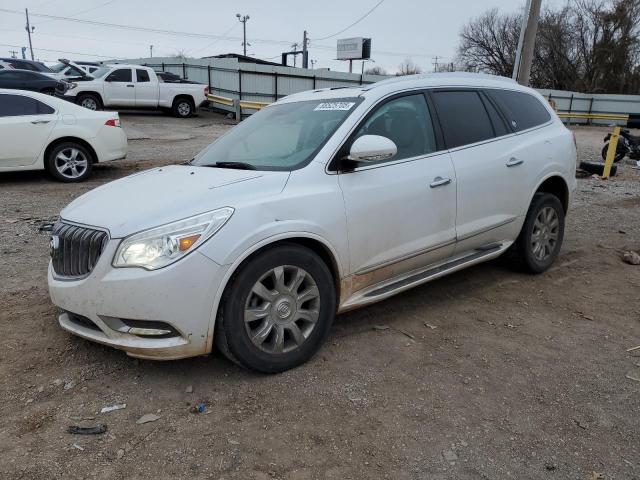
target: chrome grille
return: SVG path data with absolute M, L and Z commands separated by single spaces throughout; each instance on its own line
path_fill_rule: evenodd
M 99 258 L 106 244 L 108 236 L 105 231 L 78 226 L 62 222 L 58 222 L 53 226 L 50 248 L 53 268 L 56 274 L 61 277 L 78 278 L 88 275 L 93 269 Z

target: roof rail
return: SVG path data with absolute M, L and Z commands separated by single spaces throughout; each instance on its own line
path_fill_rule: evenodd
M 460 78 L 481 78 L 507 82 L 512 83 L 516 83 L 513 79 L 506 77 L 484 73 L 458 72 L 440 72 L 438 73 L 417 74 L 397 76 L 376 82 L 362 89 L 365 90 L 370 90 L 377 87 L 406 81 L 410 81 L 424 79 L 430 79 L 441 78 L 445 79 L 449 78 L 453 79 Z

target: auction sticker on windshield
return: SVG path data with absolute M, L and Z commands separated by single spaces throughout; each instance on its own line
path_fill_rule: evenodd
M 350 110 L 356 102 L 325 102 L 321 103 L 314 108 L 314 111 L 323 111 Z

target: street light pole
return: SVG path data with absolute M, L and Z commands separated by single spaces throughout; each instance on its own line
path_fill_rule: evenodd
M 29 19 L 28 10 L 29 9 L 25 8 L 26 20 L 26 26 L 25 28 L 28 34 L 28 38 L 30 50 L 31 59 L 33 62 L 34 58 L 32 43 L 31 34 L 35 28 L 35 27 L 30 26 Z
M 153 45 L 150 45 L 150 58 L 153 58 Z
M 245 15 L 243 16 L 239 13 L 235 15 L 238 19 L 243 25 L 243 52 L 244 56 L 247 56 L 247 48 L 246 29 L 246 22 L 250 19 L 250 15 Z

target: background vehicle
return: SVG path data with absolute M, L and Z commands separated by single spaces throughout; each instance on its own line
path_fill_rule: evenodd
M 182 79 L 179 75 L 169 72 L 155 72 L 158 78 L 167 83 L 180 83 L 195 84 L 199 84 L 200 82 L 191 81 L 186 79 Z
M 628 155 L 630 159 L 640 159 L 640 136 L 633 136 L 628 129 L 621 129 L 620 135 L 616 149 L 616 153 L 614 158 L 614 162 L 618 162 Z M 604 145 L 601 153 L 603 160 L 606 160 L 607 151 L 608 151 L 611 134 L 607 134 L 604 138 Z
M 69 60 L 61 59 L 59 63 L 51 67 L 54 77 L 59 79 L 83 77 L 87 74 L 91 74 L 100 69 L 100 64 L 93 62 L 76 61 L 70 62 Z
M 29 70 L 4 69 L 0 71 L 0 88 L 26 90 L 44 93 L 50 95 L 54 95 L 59 82 L 45 74 Z
M 114 112 L 93 112 L 60 99 L 39 93 L 16 90 L 0 89 L 0 171 L 12 171 L 45 169 L 56 179 L 65 182 L 78 182 L 86 179 L 90 175 L 93 163 L 125 158 L 127 149 L 127 138 L 120 126 L 118 114 Z
M 184 84 L 166 83 L 159 81 L 153 69 L 137 65 L 118 65 L 106 65 L 92 74 L 96 78 L 86 77 L 70 84 L 70 88 L 65 91 L 61 88 L 56 92 L 60 96 L 92 110 L 100 110 L 104 108 L 141 109 L 158 109 L 170 111 L 177 117 L 189 117 L 195 112 L 196 108 L 207 100 L 208 87 L 198 84 Z
M 572 135 L 541 95 L 508 79 L 474 74 L 437 74 L 396 78 L 357 88 L 321 89 L 288 96 L 252 115 L 197 155 L 189 164 L 158 168 L 125 178 L 83 195 L 64 209 L 53 234 L 61 246 L 54 250 L 49 273 L 49 289 L 53 303 L 66 311 L 58 318 L 62 327 L 74 334 L 121 349 L 134 356 L 165 359 L 210 353 L 214 340 L 220 351 L 237 364 L 265 372 L 279 372 L 306 362 L 321 346 L 337 313 L 368 305 L 458 270 L 508 253 L 519 266 L 532 273 L 542 273 L 554 263 L 563 242 L 565 217 L 575 185 L 576 149 Z M 73 255 L 76 236 L 93 232 L 105 239 L 94 263 L 79 272 L 67 269 L 83 257 Z
M 5 62 L 17 69 L 30 70 L 43 73 L 52 73 L 50 69 L 45 65 L 41 62 L 34 61 L 23 59 L 8 58 L 0 58 L 0 62 L 1 61 Z
M 5 69 L 13 69 L 13 66 L 12 66 L 8 63 L 4 61 L 0 60 L 0 70 Z

